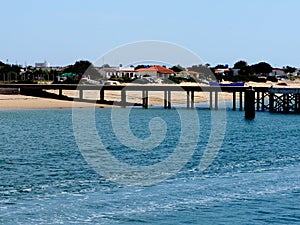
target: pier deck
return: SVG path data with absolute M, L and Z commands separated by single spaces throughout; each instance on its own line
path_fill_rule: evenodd
M 132 91 L 140 91 L 142 96 L 142 104 L 143 108 L 148 108 L 148 104 L 149 92 L 162 92 L 163 94 L 165 108 L 171 108 L 172 101 L 171 96 L 171 92 L 186 92 L 187 96 L 186 103 L 187 108 L 194 108 L 194 100 L 195 92 L 206 92 L 209 96 L 209 106 L 211 110 L 219 110 L 219 96 L 220 92 L 232 93 L 232 110 L 244 110 L 245 92 L 250 87 L 244 87 L 228 86 L 224 87 L 202 86 L 160 85 L 98 85 L 54 84 L 0 84 L 0 88 L 16 88 L 20 90 L 20 93 L 29 93 L 34 91 L 49 90 L 58 90 L 58 95 L 62 97 L 63 90 L 79 90 L 79 98 L 84 100 L 84 90 L 98 90 L 100 93 L 100 102 L 105 102 L 105 98 L 104 95 L 105 91 L 117 91 L 121 92 L 121 104 L 124 108 L 127 104 L 126 99 L 126 93 Z M 264 111 L 290 113 L 290 112 L 299 113 L 300 111 L 300 89 L 294 88 L 279 88 L 257 87 L 253 87 L 255 94 L 255 109 L 258 111 Z

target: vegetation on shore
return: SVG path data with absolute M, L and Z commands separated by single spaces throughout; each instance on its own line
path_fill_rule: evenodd
M 56 78 L 67 73 L 75 75 L 73 76 L 68 76 L 63 81 L 63 83 L 78 83 L 81 78 L 86 74 L 89 74 L 90 78 L 96 80 L 104 79 L 103 74 L 100 73 L 101 68 L 97 68 L 89 61 L 82 60 L 80 61 L 76 61 L 75 64 L 59 68 L 37 68 L 30 66 L 23 67 L 19 65 L 14 65 L 6 64 L 0 61 L 0 82 L 5 83 L 36 83 L 44 81 L 50 81 L 54 83 L 62 82 Z M 176 73 L 187 70 L 197 72 L 199 73 L 199 78 L 203 80 L 211 80 L 215 77 L 217 80 L 236 81 L 255 81 L 259 82 L 261 76 L 266 76 L 267 80 L 275 81 L 275 76 L 268 76 L 272 71 L 272 66 L 265 62 L 260 62 L 256 64 L 250 65 L 245 61 L 241 60 L 234 64 L 233 68 L 228 68 L 228 65 L 224 65 L 220 64 L 216 66 L 212 67 L 208 64 L 204 65 L 195 65 L 185 68 L 179 65 L 175 65 L 170 68 Z M 188 82 L 194 82 L 193 76 L 172 76 L 168 79 L 175 83 Z M 120 82 L 132 82 L 134 79 L 127 77 L 116 77 L 112 76 L 110 79 L 119 81 Z M 287 74 L 291 74 L 298 70 L 294 67 L 286 66 L 281 69 Z M 137 65 L 134 69 L 139 69 L 148 65 Z M 108 64 L 102 66 L 102 68 L 110 68 Z M 224 71 L 222 72 L 216 72 L 218 71 Z

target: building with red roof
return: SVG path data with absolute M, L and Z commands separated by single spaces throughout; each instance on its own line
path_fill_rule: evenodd
M 279 68 L 272 68 L 272 71 L 270 75 L 277 76 L 286 76 L 286 74 L 284 70 L 285 69 Z
M 162 78 L 168 78 L 170 76 L 174 75 L 175 73 L 174 71 L 165 67 L 159 65 L 155 65 L 147 68 L 142 68 L 138 69 L 135 71 L 138 76 L 141 77 L 151 77 L 155 79 Z

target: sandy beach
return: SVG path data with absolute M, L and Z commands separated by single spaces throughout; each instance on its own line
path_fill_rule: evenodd
M 0 95 L 0 109 L 29 109 L 46 108 L 44 109 L 51 108 L 70 108 L 73 106 L 73 102 L 71 101 L 60 100 L 45 98 L 34 97 L 30 96 L 18 95 Z M 90 107 L 94 106 L 93 104 L 82 102 L 80 102 L 80 107 Z M 97 106 L 100 107 L 99 103 Z
M 73 101 L 37 97 L 21 95 L 8 95 L 0 94 L 0 109 L 27 109 L 46 108 L 44 109 L 53 108 L 61 108 L 84 107 L 111 107 L 115 105 L 103 104 L 95 103 L 99 98 L 99 91 L 84 91 L 84 99 L 90 102 L 78 102 L 77 100 L 75 105 Z M 149 92 L 149 106 L 163 106 L 164 102 L 164 92 Z M 173 105 L 186 104 L 187 96 L 185 92 L 172 92 L 171 100 Z M 141 92 L 132 91 L 128 91 L 126 96 L 127 102 L 132 103 L 142 103 L 142 97 Z M 105 91 L 105 100 L 118 103 L 121 99 L 120 91 Z M 195 96 L 195 103 L 204 102 L 208 102 L 209 98 L 208 93 L 204 93 L 196 92 L 194 98 Z M 79 94 L 77 91 L 69 90 L 64 90 L 63 95 L 74 98 L 78 98 Z M 227 100 L 231 99 L 231 93 L 219 93 L 219 99 Z M 49 90 L 48 92 L 57 94 L 58 90 Z
M 0 94 L 0 109 L 27 109 L 46 108 L 44 109 L 53 108 L 70 108 L 74 106 L 72 101 L 37 97 L 14 94 L 15 95 Z M 112 107 L 112 105 L 100 104 L 96 104 L 95 102 L 99 97 L 99 91 L 84 91 L 84 99 L 90 100 L 87 102 L 76 102 L 76 107 Z M 149 92 L 149 106 L 162 106 L 164 102 L 163 97 L 164 97 L 162 92 Z M 185 92 L 172 92 L 172 105 L 185 104 L 187 97 Z M 134 103 L 141 103 L 142 99 L 141 92 L 128 91 L 127 94 L 127 102 Z M 119 102 L 121 98 L 119 91 L 105 91 L 105 99 L 109 101 L 114 101 Z M 195 92 L 195 103 L 204 102 L 208 102 L 209 98 L 208 93 Z M 268 87 L 273 86 L 284 87 L 277 84 L 282 83 L 283 82 L 273 83 L 272 82 L 262 83 L 249 82 L 244 85 L 253 87 L 260 86 L 266 86 Z M 62 94 L 69 97 L 78 98 L 79 94 L 78 91 L 70 90 L 64 90 Z M 219 100 L 232 100 L 232 93 L 219 93 Z M 287 85 L 287 87 L 300 87 L 300 81 L 284 81 Z M 48 92 L 58 94 L 58 90 L 51 90 Z M 190 83 L 186 83 L 182 85 L 194 85 L 196 84 Z

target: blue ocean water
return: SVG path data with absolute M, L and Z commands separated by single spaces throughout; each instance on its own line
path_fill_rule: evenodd
M 72 109 L 54 109 L 50 110 L 8 110 L 0 111 L 0 224 L 271 224 L 300 224 L 300 150 L 299 146 L 300 122 L 298 115 L 271 114 L 267 112 L 257 114 L 254 121 L 245 121 L 243 112 L 235 111 L 226 111 L 226 130 L 224 140 L 215 159 L 205 171 L 199 170 L 199 162 L 208 143 L 211 127 L 211 112 L 207 110 L 197 110 L 201 130 L 197 146 L 191 158 L 181 170 L 162 182 L 148 186 L 127 186 L 109 180 L 94 171 L 85 160 L 77 146 L 72 127 Z M 105 147 L 117 158 L 127 164 L 145 166 L 159 162 L 172 154 L 172 149 L 179 143 L 180 125 L 180 117 L 176 110 L 152 109 L 133 109 L 129 118 L 132 132 L 139 138 L 145 138 L 150 135 L 148 125 L 151 118 L 158 117 L 162 118 L 168 127 L 165 139 L 160 146 L 148 152 L 133 151 L 123 146 L 115 135 L 110 121 L 111 109 L 96 109 L 97 129 Z

